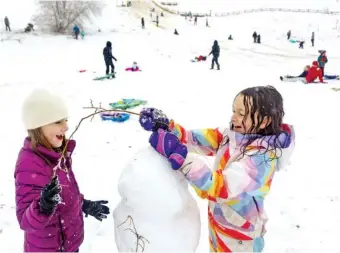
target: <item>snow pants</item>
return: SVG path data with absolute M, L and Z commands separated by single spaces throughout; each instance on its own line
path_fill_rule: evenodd
M 262 252 L 264 248 L 264 236 L 259 236 L 252 239 L 249 238 L 238 231 L 230 228 L 226 228 L 221 225 L 215 218 L 212 213 L 209 213 L 209 247 L 210 252 L 228 252 L 257 253 Z
M 115 73 L 114 72 L 115 67 L 112 60 L 107 60 L 109 61 L 105 61 L 106 69 L 106 75 L 110 74 L 109 73 L 110 68 L 111 66 L 111 73 Z
M 216 63 L 218 71 L 219 69 L 220 71 L 220 66 L 218 60 L 218 56 L 213 56 L 211 67 L 211 69 L 214 69 L 214 64 Z
M 320 68 L 322 72 L 322 76 L 324 76 L 324 67 L 320 67 Z
M 6 25 L 6 31 L 11 31 L 11 29 L 9 25 Z

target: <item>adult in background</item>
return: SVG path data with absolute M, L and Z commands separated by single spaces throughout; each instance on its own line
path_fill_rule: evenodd
M 107 74 L 108 76 L 110 67 L 111 67 L 111 73 L 113 78 L 115 77 L 114 72 L 115 67 L 112 60 L 113 58 L 116 62 L 117 60 L 112 54 L 112 43 L 109 41 L 107 41 L 106 46 L 103 50 L 104 59 L 106 67 L 106 76 Z
M 6 31 L 11 31 L 10 24 L 9 20 L 7 16 L 5 16 L 4 21 L 6 29 Z
M 212 53 L 213 57 L 211 67 L 211 69 L 214 69 L 214 64 L 216 63 L 218 71 L 219 69 L 220 71 L 220 65 L 218 61 L 218 60 L 220 53 L 220 48 L 218 44 L 217 40 L 215 40 L 211 51 L 209 54 L 210 56 Z

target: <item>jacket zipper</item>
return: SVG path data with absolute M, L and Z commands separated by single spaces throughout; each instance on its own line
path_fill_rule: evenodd
M 64 246 L 65 238 L 63 233 L 62 224 L 61 217 L 60 215 L 58 216 L 60 229 L 62 242 L 61 247 L 61 252 L 64 252 Z

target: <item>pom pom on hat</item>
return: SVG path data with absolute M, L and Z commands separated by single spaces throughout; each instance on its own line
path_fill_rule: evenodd
M 34 89 L 28 96 L 24 101 L 22 108 L 22 118 L 24 125 L 27 130 L 32 130 L 58 121 L 68 117 L 68 109 L 66 104 L 64 100 L 60 97 L 44 89 Z

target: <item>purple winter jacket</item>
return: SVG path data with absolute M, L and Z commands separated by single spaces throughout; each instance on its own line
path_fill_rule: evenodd
M 36 150 L 32 150 L 30 139 L 26 138 L 23 146 L 19 153 L 16 165 L 15 174 L 16 200 L 16 214 L 20 227 L 24 232 L 24 252 L 74 252 L 79 248 L 83 241 L 84 237 L 84 226 L 82 210 L 83 195 L 80 192 L 75 177 L 71 168 L 69 168 L 69 180 L 65 171 L 58 169 L 57 173 L 62 190 L 60 194 L 62 201 L 50 216 L 40 213 L 38 204 L 42 188 L 49 183 L 53 175 L 52 169 L 56 166 L 57 162 L 61 155 L 42 146 L 38 146 Z M 75 140 L 70 140 L 68 146 L 68 153 L 70 157 L 76 145 Z

